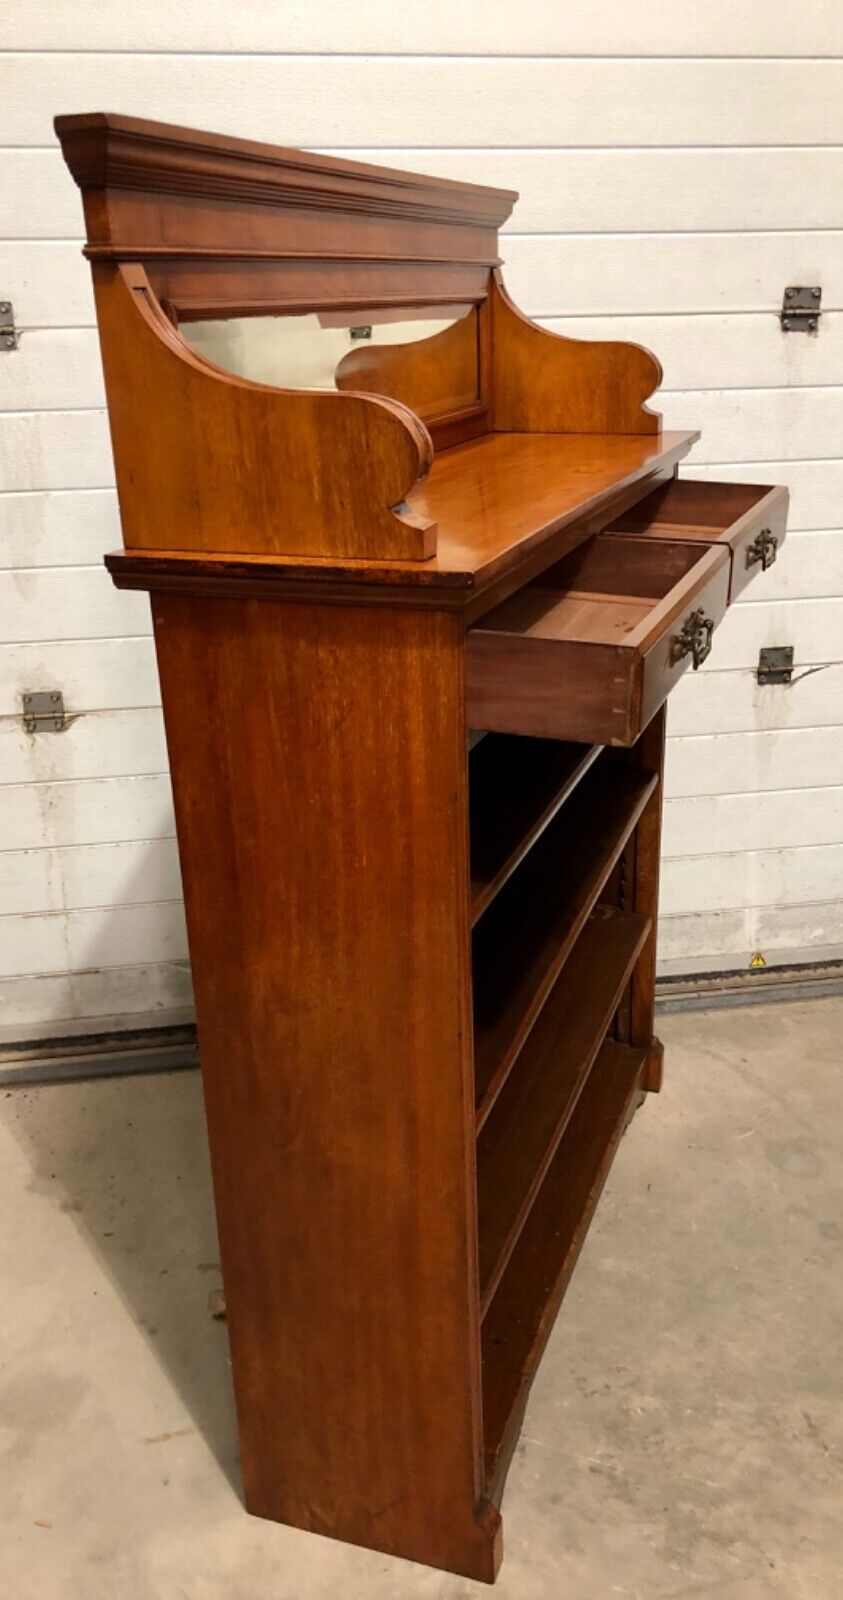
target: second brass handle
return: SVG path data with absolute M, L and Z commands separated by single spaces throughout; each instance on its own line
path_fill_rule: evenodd
M 779 539 L 772 532 L 770 528 L 763 528 L 752 542 L 748 545 L 746 555 L 746 568 L 751 568 L 755 563 L 760 562 L 762 566 L 762 571 L 766 571 L 776 560 Z
M 672 636 L 670 642 L 670 664 L 674 665 L 689 655 L 692 657 L 693 670 L 698 670 L 711 651 L 714 626 L 714 620 L 706 616 L 703 608 L 697 608 L 685 621 L 679 633 Z

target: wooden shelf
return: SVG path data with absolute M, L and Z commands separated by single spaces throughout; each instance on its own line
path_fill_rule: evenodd
M 485 1314 L 580 1095 L 651 925 L 649 917 L 621 912 L 609 907 L 597 907 L 586 923 L 479 1136 L 477 1152 L 479 1253 L 481 1316 Z
M 473 938 L 473 980 L 475 1047 L 475 1092 L 478 1130 L 482 1125 L 508 1073 L 625 844 L 656 785 L 657 778 L 611 766 L 611 752 L 600 757 L 477 924 Z
M 574 1267 L 598 1199 L 633 1104 L 645 1065 L 646 1052 L 607 1041 L 602 1047 L 482 1326 L 482 1361 L 486 1482 L 488 1497 L 495 1498 L 512 1451 L 531 1382 Z
M 469 806 L 471 866 L 471 905 L 472 923 L 478 919 L 596 759 L 603 747 L 491 734 L 472 750 L 469 767 Z

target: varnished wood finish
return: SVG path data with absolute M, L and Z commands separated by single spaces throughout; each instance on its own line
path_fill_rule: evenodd
M 176 809 L 247 1505 L 254 1513 L 491 1582 L 501 1558 L 500 1493 L 530 1384 L 625 1123 L 644 1085 L 658 1087 L 661 1053 L 652 1026 L 665 697 L 686 663 L 671 660 L 673 636 L 695 606 L 719 621 L 760 517 L 784 523 L 783 491 L 673 481 L 697 434 L 664 432 L 647 402 L 661 378 L 657 359 L 635 345 L 556 338 L 510 304 L 499 277 L 498 233 L 514 194 L 104 114 L 57 119 L 61 147 L 84 196 L 125 547 L 106 560 L 118 586 L 150 589 Z M 466 318 L 427 342 L 359 350 L 342 360 L 338 392 L 281 390 L 226 373 L 191 349 L 178 326 L 196 319 L 316 312 L 323 321 L 456 314 Z M 469 727 L 492 731 L 469 753 Z
M 583 541 L 583 524 L 612 498 L 652 474 L 671 467 L 693 446 L 694 433 L 664 433 L 655 440 L 637 437 L 496 433 L 437 455 L 430 474 L 411 491 L 408 502 L 417 517 L 435 522 L 440 530 L 439 548 L 431 570 L 470 575 L 476 588 L 523 561 L 537 545 L 545 546 L 543 567 L 557 550 L 549 537 L 567 529 L 572 536 L 567 547 Z
M 175 796 L 247 1502 L 256 1513 L 489 1580 L 494 1572 L 496 1519 L 484 1512 L 478 1470 L 479 1386 L 469 1051 L 466 810 L 459 632 L 453 620 L 428 614 L 333 611 L 328 635 L 319 607 L 295 606 L 280 614 L 260 604 L 157 596 L 153 614 Z
M 473 959 L 474 983 L 475 1083 L 478 1128 L 483 1123 L 602 890 L 653 789 L 654 780 L 597 764 L 578 786 L 569 801 L 539 839 L 517 875 L 502 890 L 475 929 Z
M 233 253 L 244 254 L 255 242 L 249 233 L 249 221 L 258 222 L 253 207 L 274 205 L 295 211 L 286 228 L 291 250 L 294 246 L 295 233 L 308 219 L 327 211 L 367 218 L 380 215 L 393 225 L 397 219 L 413 219 L 429 224 L 466 224 L 496 229 L 509 216 L 518 193 L 342 159 L 220 134 L 110 113 L 58 115 L 54 124 L 67 162 L 83 194 L 107 195 L 107 209 L 96 208 L 89 225 L 89 243 L 114 244 L 119 219 L 130 229 L 118 242 L 139 247 L 160 242 L 159 213 L 132 204 L 135 192 L 237 204 L 237 214 L 219 211 L 220 241 Z M 195 247 L 204 231 L 202 220 L 189 223 L 190 211 L 183 211 L 184 246 Z
M 475 310 L 428 338 L 403 345 L 369 344 L 352 350 L 341 359 L 336 371 L 337 389 L 363 392 L 394 398 L 409 406 L 426 421 L 480 404 L 480 376 L 478 316 Z
M 666 707 L 662 706 L 646 727 L 631 758 L 642 778 L 658 780 L 643 812 L 630 849 L 629 880 L 628 891 L 632 908 L 648 919 L 649 931 L 631 982 L 628 1042 L 647 1051 L 647 1062 L 642 1081 L 643 1088 L 656 1093 L 662 1086 L 663 1046 L 655 1035 L 655 994 L 657 947 L 657 922 L 660 869 L 661 835 L 664 795 L 664 768 L 666 725 Z
M 602 747 L 503 737 L 485 739 L 471 754 L 469 764 L 469 824 L 472 921 L 476 921 L 516 869 L 599 755 Z
M 288 550 L 351 557 L 363 555 L 423 560 L 435 550 L 435 523 L 406 509 L 394 510 L 432 460 L 432 445 L 421 421 L 398 403 L 377 397 L 284 390 L 245 381 L 205 361 L 176 334 L 156 304 L 142 268 L 95 268 L 94 277 L 122 524 L 127 548 L 161 547 L 243 553 Z
M 437 551 L 429 561 L 345 560 L 341 565 L 332 557 L 257 556 L 233 559 L 156 549 L 109 555 L 106 562 L 119 587 L 190 587 L 195 593 L 210 583 L 252 584 L 254 594 L 285 593 L 292 586 L 315 589 L 328 601 L 334 592 L 357 593 L 360 603 L 397 602 L 405 596 L 413 605 L 430 598 L 435 605 L 453 604 L 478 615 L 616 517 L 619 505 L 632 503 L 689 451 L 697 435 L 677 432 L 651 439 L 539 435 L 489 435 L 436 455 L 428 477 L 414 487 L 406 503 L 415 520 L 437 529 Z
M 477 1150 L 478 1178 L 478 1220 L 481 1314 L 485 1312 L 504 1271 L 597 1054 L 650 927 L 649 918 L 597 906 L 585 924 L 479 1135 Z
M 644 1053 L 607 1041 L 600 1051 L 544 1183 L 483 1323 L 482 1358 L 487 1491 L 493 1501 L 499 1498 L 531 1382 L 580 1251 L 616 1149 L 633 1106 L 645 1064 Z
M 83 193 L 90 258 L 100 263 L 135 262 L 145 265 L 154 293 L 180 319 L 286 310 L 366 309 L 374 304 L 427 306 L 479 301 L 485 294 L 489 270 L 498 262 L 497 229 L 511 211 L 515 193 L 256 143 L 107 113 L 56 118 L 56 129 L 65 157 Z
M 674 477 L 628 510 L 611 524 L 611 531 L 667 540 L 681 539 L 704 544 L 720 543 L 729 549 L 731 557 L 730 603 L 765 568 L 755 547 L 759 535 L 765 532 L 774 540 L 772 558 L 776 559 L 785 537 L 789 496 L 787 488 L 688 480 Z
M 510 301 L 497 271 L 493 276 L 491 294 L 495 354 L 493 407 L 496 427 L 502 431 L 559 432 L 566 434 L 659 434 L 661 418 L 643 404 L 661 383 L 662 369 L 657 359 L 644 347 L 620 342 L 582 341 L 551 333 L 528 320 Z
M 676 543 L 647 547 L 647 541 L 607 535 L 594 539 L 486 616 L 469 636 L 466 662 L 468 719 L 472 727 L 561 739 L 596 738 L 607 744 L 631 746 L 689 665 L 689 655 L 676 656 L 675 646 L 686 620 L 698 609 L 716 626 L 728 606 L 729 560 L 726 550 Z

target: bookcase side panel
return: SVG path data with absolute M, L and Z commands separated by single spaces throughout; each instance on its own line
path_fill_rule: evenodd
M 460 624 L 442 614 L 157 593 L 152 600 L 175 797 L 248 1509 L 258 1514 L 480 1578 L 494 1576 L 499 1544 L 497 1514 L 482 1503 L 467 880 L 466 762 Z

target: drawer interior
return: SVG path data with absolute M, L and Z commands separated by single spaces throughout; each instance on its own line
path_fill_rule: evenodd
M 622 514 L 610 527 L 615 531 L 636 530 L 653 536 L 716 539 L 759 509 L 770 497 L 782 493 L 766 485 L 703 481 L 673 478 Z
M 610 645 L 633 642 L 633 636 L 646 624 L 654 609 L 706 559 L 706 554 L 693 544 L 667 540 L 656 542 L 644 537 L 613 538 L 611 534 L 601 534 L 580 546 L 481 620 L 482 630 L 513 632 L 528 637 Z

